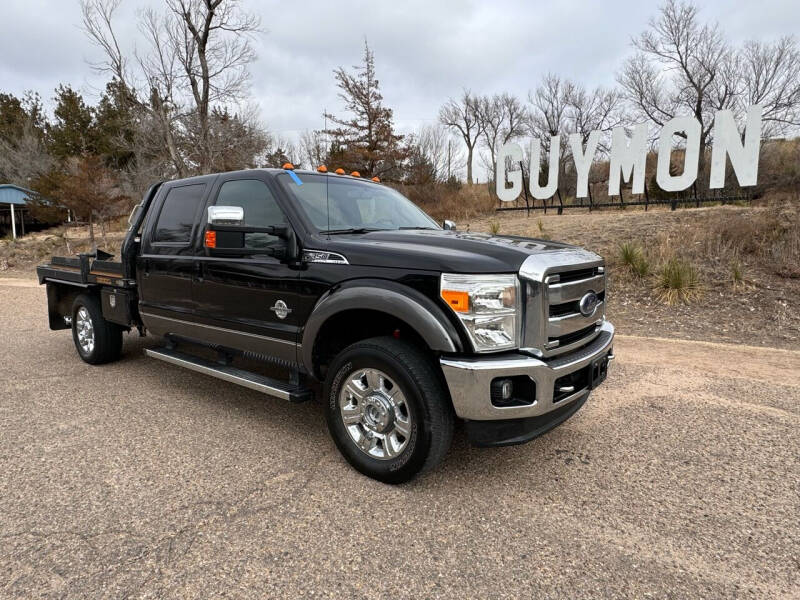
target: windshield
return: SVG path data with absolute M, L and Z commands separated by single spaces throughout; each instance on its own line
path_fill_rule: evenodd
M 354 180 L 349 178 L 309 174 L 294 174 L 303 184 L 299 185 L 287 173 L 278 174 L 278 180 L 285 190 L 297 201 L 314 226 L 322 232 L 356 232 L 376 230 L 419 229 L 439 229 L 438 224 L 404 196 L 390 188 L 370 182 Z

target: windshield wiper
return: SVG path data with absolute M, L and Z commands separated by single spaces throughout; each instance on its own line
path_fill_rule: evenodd
M 399 229 L 397 230 L 436 230 L 436 228 L 427 226 L 402 226 L 397 228 Z
M 381 231 L 381 228 L 368 228 L 363 227 L 359 228 L 345 228 L 339 229 L 323 230 L 319 233 L 326 234 L 359 234 L 371 232 L 376 231 Z

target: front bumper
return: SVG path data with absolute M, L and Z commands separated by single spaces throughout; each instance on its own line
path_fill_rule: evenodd
M 455 412 L 460 418 L 472 421 L 504 421 L 540 417 L 554 411 L 573 414 L 562 409 L 570 404 L 582 404 L 593 386 L 591 377 L 577 385 L 570 385 L 575 389 L 567 395 L 555 391 L 556 382 L 565 382 L 564 377 L 577 373 L 572 384 L 581 379 L 578 372 L 584 369 L 591 370 L 591 366 L 601 360 L 606 367 L 606 360 L 613 359 L 612 347 L 615 328 L 609 322 L 604 322 L 597 337 L 582 349 L 550 359 L 541 359 L 518 353 L 494 356 L 440 358 L 441 366 L 448 385 Z M 491 384 L 494 379 L 528 376 L 535 384 L 534 397 L 526 399 L 525 405 L 498 406 L 491 402 Z

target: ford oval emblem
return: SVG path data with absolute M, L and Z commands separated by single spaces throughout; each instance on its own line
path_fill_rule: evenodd
M 582 315 L 586 317 L 593 315 L 599 302 L 599 299 L 597 295 L 594 291 L 588 291 L 581 299 L 579 303 L 579 309 Z

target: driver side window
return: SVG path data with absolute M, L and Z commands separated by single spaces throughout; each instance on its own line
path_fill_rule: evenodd
M 223 183 L 219 191 L 215 204 L 219 206 L 236 206 L 244 209 L 244 225 L 252 227 L 264 227 L 285 224 L 286 220 L 273 195 L 265 183 L 259 180 L 236 180 Z M 246 233 L 244 242 L 246 248 L 266 248 L 278 241 L 277 237 L 263 233 Z

